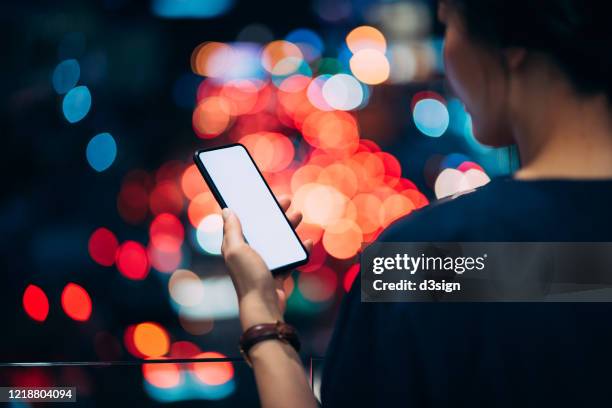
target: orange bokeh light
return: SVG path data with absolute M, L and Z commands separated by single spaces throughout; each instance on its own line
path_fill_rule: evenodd
M 211 192 L 207 191 L 199 194 L 190 202 L 188 209 L 188 217 L 191 224 L 196 228 L 197 228 L 202 220 L 207 216 L 211 214 L 221 214 L 221 209 Z
M 304 59 L 302 53 L 298 46 L 290 42 L 282 40 L 273 41 L 266 45 L 262 52 L 262 65 L 266 71 L 274 75 L 287 75 L 297 70 L 297 69 Z
M 144 356 L 149 357 L 159 357 L 164 355 L 169 351 L 170 341 L 169 336 L 166 330 L 158 324 L 153 322 L 145 322 L 139 324 L 134 327 L 133 336 L 133 344 L 137 351 Z
M 399 194 L 394 194 L 384 200 L 383 204 L 379 211 L 379 219 L 382 227 L 385 228 L 391 224 L 394 221 L 410 213 L 415 207 L 413 203 L 406 196 Z
M 390 70 L 389 62 L 383 53 L 375 49 L 362 49 L 355 53 L 351 58 L 349 63 L 351 71 L 356 78 L 365 84 L 376 85 L 384 82 L 389 78 Z
M 227 44 L 219 42 L 204 42 L 194 49 L 191 56 L 191 67 L 193 72 L 199 75 L 211 77 L 215 78 L 222 77 L 228 68 L 233 58 L 231 58 L 233 51 L 231 46 Z
M 197 136 L 203 139 L 208 139 L 216 137 L 225 131 L 228 127 L 232 118 L 231 114 L 232 110 L 232 104 L 227 98 L 220 96 L 213 96 L 202 99 L 193 111 L 192 120 L 193 128 Z
M 279 172 L 286 168 L 292 161 L 295 153 L 293 145 L 289 139 L 282 134 L 273 132 L 260 132 L 244 136 L 240 141 L 247 149 L 260 169 L 264 172 Z
M 232 379 L 234 375 L 234 368 L 231 362 L 227 361 L 215 361 L 213 362 L 203 362 L 193 363 L 192 366 L 193 373 L 195 377 L 205 384 L 210 385 L 220 385 L 226 383 Z M 214 352 L 204 352 L 197 355 L 194 357 L 203 359 L 207 358 L 212 359 L 220 359 L 227 358 L 226 356 L 218 352 Z
M 68 316 L 74 320 L 83 322 L 88 320 L 92 311 L 92 301 L 87 291 L 79 285 L 74 283 L 68 283 L 64 288 L 61 295 L 61 304 L 64 311 Z
M 187 167 L 184 171 L 181 178 L 181 187 L 184 194 L 187 198 L 191 200 L 195 198 L 199 194 L 209 190 L 200 172 L 197 168 L 195 164 L 194 164 Z
M 322 242 L 325 248 L 330 255 L 339 259 L 348 259 L 356 255 L 360 249 L 363 239 L 363 235 L 361 230 L 355 222 L 347 219 L 340 219 L 327 227 L 323 236 Z
M 347 45 L 351 52 L 356 53 L 362 50 L 371 49 L 376 50 L 382 53 L 386 53 L 386 41 L 384 35 L 377 29 L 371 26 L 359 26 L 351 31 L 346 38 Z

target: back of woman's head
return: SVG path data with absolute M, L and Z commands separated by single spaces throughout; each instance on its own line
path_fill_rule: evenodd
M 612 22 L 610 18 L 608 2 L 599 0 L 447 0 L 448 5 L 457 9 L 465 22 L 469 36 L 485 45 L 500 49 L 512 47 L 520 47 L 530 51 L 540 52 L 550 58 L 567 76 L 578 92 L 585 94 L 605 93 L 612 102 Z

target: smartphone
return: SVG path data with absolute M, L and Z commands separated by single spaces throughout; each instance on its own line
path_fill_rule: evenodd
M 194 160 L 215 198 L 222 208 L 230 208 L 240 219 L 245 239 L 251 247 L 257 251 L 273 274 L 279 274 L 308 262 L 308 254 L 297 234 L 290 224 L 279 204 L 246 148 L 239 143 L 215 148 L 195 151 Z

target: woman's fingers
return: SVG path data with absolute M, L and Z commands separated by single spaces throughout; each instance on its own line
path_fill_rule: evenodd
M 297 213 L 289 214 L 287 216 L 288 219 L 293 228 L 297 228 L 300 223 L 302 219 L 302 214 L 298 212 Z
M 222 248 L 224 253 L 233 248 L 245 243 L 240 222 L 236 215 L 228 208 L 224 208 L 222 212 L 223 222 L 224 220 L 223 229 L 223 239 Z
M 287 212 L 287 211 L 291 205 L 291 200 L 289 197 L 285 196 L 279 198 L 279 203 L 283 211 L 283 212 Z
M 310 239 L 308 239 L 303 242 L 303 243 L 308 253 L 311 253 L 313 245 L 313 241 Z

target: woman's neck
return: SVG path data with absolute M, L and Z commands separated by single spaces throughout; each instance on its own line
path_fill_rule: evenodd
M 522 106 L 523 117 L 517 116 L 514 132 L 521 157 L 522 167 L 514 176 L 520 179 L 555 178 L 588 179 L 599 179 L 612 178 L 612 108 L 605 97 L 578 97 L 567 90 L 553 90 L 544 98 L 534 98 L 527 108 Z

